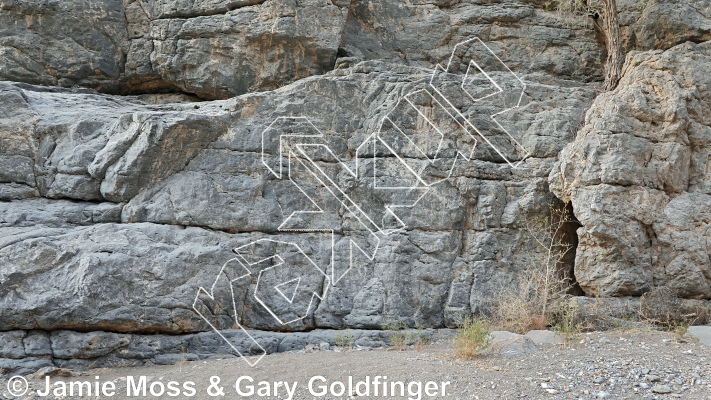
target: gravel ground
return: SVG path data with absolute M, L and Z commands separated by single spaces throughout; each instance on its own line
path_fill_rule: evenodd
M 379 349 L 357 349 L 344 352 L 337 348 L 322 351 L 318 349 L 265 356 L 256 367 L 251 367 L 243 360 L 236 358 L 189 362 L 178 365 L 94 370 L 68 377 L 51 377 L 52 381 L 95 381 L 116 383 L 116 394 L 111 399 L 138 398 L 126 395 L 127 376 L 146 376 L 147 388 L 157 391 L 173 380 L 181 393 L 176 396 L 153 396 L 148 392 L 146 398 L 179 398 L 210 399 L 214 398 L 289 399 L 283 383 L 279 385 L 274 396 L 274 382 L 286 381 L 291 388 L 297 382 L 292 399 L 379 398 L 405 398 L 418 399 L 416 383 L 412 385 L 413 395 L 408 395 L 409 381 L 422 382 L 421 399 L 576 399 L 617 398 L 651 399 L 678 398 L 711 400 L 711 348 L 691 338 L 679 341 L 670 333 L 645 330 L 587 332 L 565 345 L 547 345 L 532 353 L 513 356 L 489 355 L 470 361 L 462 361 L 454 358 L 451 343 L 447 340 L 430 344 L 419 350 L 413 348 L 403 351 Z M 397 385 L 396 396 L 375 396 L 372 384 L 369 396 L 358 396 L 354 387 L 352 396 L 316 395 L 309 391 L 309 380 L 315 376 L 323 376 L 328 386 L 339 380 L 347 389 L 349 376 L 356 382 L 380 376 L 379 381 L 403 381 L 406 396 L 401 396 Z M 242 376 L 252 377 L 256 393 L 240 397 L 234 383 Z M 41 397 L 35 393 L 46 385 L 43 379 L 30 378 L 31 390 L 22 398 L 57 398 L 53 395 Z M 207 389 L 217 376 L 224 396 L 213 390 L 211 397 Z M 269 382 L 269 396 L 259 396 L 259 381 Z M 194 382 L 195 396 L 181 386 L 188 381 Z M 436 396 L 427 396 L 426 385 L 428 381 L 436 382 L 429 387 Z M 445 396 L 440 395 L 442 382 L 450 382 L 445 388 Z M 248 381 L 242 380 L 242 391 L 248 393 Z M 318 393 L 323 382 L 315 381 L 314 391 Z M 337 392 L 342 388 L 336 383 L 333 388 Z

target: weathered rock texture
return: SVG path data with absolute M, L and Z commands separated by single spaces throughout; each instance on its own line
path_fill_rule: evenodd
M 58 1 L 4 0 L 0 4 L 0 79 L 48 85 L 91 87 L 107 93 L 184 92 L 210 99 L 223 98 L 257 89 L 272 89 L 300 78 L 330 70 L 334 64 L 349 3 L 320 0 L 309 1 L 253 0 L 181 1 L 147 0 Z
M 223 359 L 237 357 L 232 349 L 220 336 L 213 332 L 183 335 L 147 335 L 104 332 L 79 332 L 64 330 L 49 332 L 34 330 L 0 331 L 0 366 L 5 372 L 15 374 L 27 374 L 40 369 L 68 368 L 81 370 L 94 368 L 167 364 L 210 358 Z M 343 344 L 339 337 L 339 331 L 329 330 L 315 330 L 310 332 L 285 333 L 269 332 L 254 332 L 254 336 L 268 354 L 287 351 L 304 351 L 305 346 L 327 343 L 331 346 Z M 380 330 L 350 330 L 350 345 L 364 347 L 383 347 L 391 344 L 390 333 Z M 242 353 L 257 358 L 252 343 L 240 341 L 240 331 L 225 330 L 220 333 Z M 437 330 L 428 329 L 421 331 L 402 332 L 410 336 L 425 335 L 433 340 L 451 337 L 455 330 L 443 329 Z
M 578 282 L 587 294 L 599 296 L 641 295 L 656 286 L 667 286 L 686 298 L 711 298 L 711 266 L 707 215 L 711 201 L 711 188 L 709 184 L 711 129 L 711 42 L 700 44 L 685 43 L 666 51 L 634 52 L 628 55 L 619 87 L 614 91 L 600 95 L 586 114 L 585 125 L 578 133 L 576 140 L 564 149 L 550 177 L 551 188 L 559 197 L 572 203 L 581 224 L 575 269 Z
M 237 334 L 236 326 L 273 331 L 308 331 L 321 328 L 381 329 L 390 319 L 403 320 L 409 327 L 452 327 L 460 314 L 484 311 L 501 286 L 514 280 L 540 249 L 519 226 L 520 219 L 544 217 L 558 198 L 571 201 L 583 226 L 574 273 L 588 295 L 606 296 L 640 295 L 656 285 L 667 285 L 688 298 L 711 298 L 706 215 L 711 199 L 705 175 L 710 151 L 709 50 L 708 38 L 710 1 L 696 0 L 677 8 L 672 2 L 620 2 L 627 46 L 644 50 L 668 49 L 630 55 L 620 89 L 597 98 L 576 140 L 582 117 L 598 93 L 605 53 L 591 21 L 569 24 L 539 1 L 432 1 L 144 0 L 66 1 L 0 0 L 0 333 L 0 368 L 25 372 L 47 365 L 84 367 L 111 364 L 111 360 L 176 361 L 177 347 L 203 337 L 216 341 L 209 324 L 193 310 L 193 302 L 215 327 Z M 263 165 L 280 163 L 274 142 L 262 160 L 262 133 L 277 119 L 309 117 L 343 164 L 322 153 L 314 163 L 328 170 L 366 210 L 380 209 L 391 200 L 344 172 L 387 116 L 412 129 L 418 145 L 428 146 L 428 118 L 439 122 L 446 138 L 437 163 L 402 140 L 403 159 L 430 180 L 443 179 L 414 208 L 397 211 L 408 229 L 382 237 L 373 261 L 364 260 L 322 299 L 315 299 L 306 319 L 281 325 L 255 298 L 256 273 L 227 285 L 240 271 L 228 268 L 234 248 L 265 238 L 298 244 L 321 267 L 329 264 L 331 246 L 327 234 L 279 230 L 290 213 L 314 206 L 290 180 L 278 178 Z M 469 161 L 456 154 L 473 143 L 432 101 L 418 100 L 422 115 L 409 110 L 403 96 L 427 87 L 437 64 L 445 65 L 456 43 L 477 36 L 527 84 L 519 108 L 501 114 L 498 120 L 521 145 L 517 147 L 488 117 L 512 105 L 507 71 L 498 68 L 492 75 L 510 94 L 493 97 L 490 82 L 478 75 L 461 82 L 470 65 L 466 57 L 453 59 L 455 68 L 437 76 L 437 82 L 454 102 L 449 106 L 477 125 L 501 154 L 480 137 Z M 338 247 L 345 246 L 355 225 L 352 210 L 336 205 L 326 216 Z M 322 289 L 329 283 L 324 273 L 303 277 L 302 287 Z M 409 174 L 387 167 L 377 179 L 407 181 Z M 102 343 L 99 350 L 75 354 L 76 344 L 86 340 Z M 297 311 L 277 296 L 268 299 L 293 314 Z M 285 342 L 260 332 L 274 350 Z M 196 295 L 199 287 L 212 288 L 213 297 Z M 268 285 L 280 283 L 278 274 L 264 277 Z M 325 192 L 313 178 L 308 190 Z M 321 205 L 333 207 L 335 202 L 317 199 Z M 383 166 L 398 160 L 384 156 Z M 133 352 L 133 344 L 151 351 Z
M 689 41 L 698 43 L 711 40 L 711 3 L 706 0 L 679 1 L 671 0 L 655 0 L 645 1 L 623 0 L 617 2 L 620 15 L 620 22 L 627 49 L 632 50 L 647 50 L 660 49 L 665 50 L 682 43 Z
M 444 60 L 452 46 L 475 35 L 483 39 L 510 65 L 523 72 L 542 72 L 583 81 L 601 80 L 602 47 L 594 32 L 592 19 L 584 17 L 567 20 L 544 10 L 545 2 L 532 0 L 517 2 L 459 0 L 396 2 L 384 0 L 353 1 L 229 0 L 204 1 L 160 0 L 45 1 L 27 0 L 1 0 L 0 5 L 0 79 L 46 85 L 90 87 L 108 93 L 185 92 L 207 99 L 224 98 L 250 91 L 275 89 L 300 78 L 332 70 L 338 57 L 353 59 L 382 59 L 430 67 Z M 622 0 L 619 5 L 626 47 L 631 50 L 665 49 L 686 41 L 700 42 L 711 39 L 711 6 L 707 0 L 697 0 L 680 3 L 672 0 L 646 1 Z
M 328 242 L 314 234 L 279 233 L 277 228 L 291 212 L 304 207 L 305 198 L 290 181 L 277 179 L 261 164 L 261 132 L 278 116 L 311 115 L 316 125 L 329 136 L 329 144 L 344 155 L 352 154 L 404 94 L 428 82 L 427 71 L 372 61 L 320 77 L 307 79 L 278 91 L 215 102 L 148 105 L 139 101 L 60 89 L 48 90 L 15 84 L 2 84 L 4 110 L 22 110 L 3 120 L 3 160 L 23 168 L 8 170 L 2 193 L 4 200 L 25 199 L 2 204 L 3 239 L 0 297 L 2 329 L 101 329 L 125 332 L 196 332 L 210 329 L 191 309 L 197 287 L 209 287 L 223 264 L 235 255 L 229 250 L 268 234 L 279 234 L 280 240 L 304 243 L 321 263 L 328 264 Z M 498 283 L 508 282 L 522 266 L 524 254 L 538 251 L 530 239 L 516 227 L 517 214 L 544 215 L 552 198 L 545 181 L 558 151 L 571 139 L 577 123 L 595 92 L 569 82 L 555 86 L 529 82 L 521 109 L 505 117 L 532 154 L 517 170 L 492 158 L 491 150 L 481 145 L 479 162 L 457 163 L 453 178 L 442 183 L 407 214 L 409 232 L 388 237 L 363 276 L 354 273 L 317 306 L 314 316 L 288 329 L 323 327 L 381 328 L 384 315 L 407 317 L 409 323 L 437 327 L 452 324 L 458 313 L 481 309 Z M 246 291 L 237 298 L 237 314 L 245 326 L 262 329 L 283 329 Z M 222 297 L 220 309 L 212 309 L 219 326 L 228 329 L 236 324 L 227 307 L 229 296 Z
M 352 1 L 341 46 L 346 56 L 369 59 L 383 59 L 430 67 L 449 58 L 448 48 L 473 36 L 478 36 L 498 54 L 504 62 L 522 72 L 543 72 L 560 77 L 573 78 L 586 81 L 600 79 L 599 61 L 601 56 L 601 48 L 597 43 L 592 29 L 565 25 L 554 14 L 535 7 L 532 2 L 444 1 L 415 1 L 404 4 L 386 0 Z

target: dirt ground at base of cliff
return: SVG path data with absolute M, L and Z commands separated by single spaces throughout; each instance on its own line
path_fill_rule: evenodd
M 283 383 L 278 385 L 276 397 L 274 391 L 275 382 L 286 381 L 293 392 L 291 399 L 387 398 L 396 399 L 601 399 L 653 399 L 676 398 L 711 400 L 711 348 L 700 343 L 694 338 L 677 339 L 673 333 L 647 330 L 618 330 L 614 331 L 584 333 L 562 345 L 546 345 L 531 353 L 510 356 L 500 355 L 487 355 L 468 361 L 457 359 L 454 355 L 451 339 L 429 344 L 419 349 L 410 348 L 400 351 L 391 349 L 313 350 L 266 355 L 254 368 L 240 358 L 202 360 L 161 366 L 93 370 L 66 377 L 51 377 L 51 385 L 58 381 L 88 381 L 115 384 L 115 395 L 97 397 L 116 399 L 154 398 L 169 399 L 181 398 L 204 399 L 290 399 Z M 94 396 L 40 396 L 37 391 L 45 389 L 45 378 L 30 378 L 30 389 L 23 399 L 98 398 Z M 391 382 L 404 381 L 405 396 L 401 396 L 400 386 L 395 385 L 395 395 L 382 396 L 382 382 L 377 396 L 374 391 L 373 381 L 377 376 L 390 387 Z M 127 376 L 139 383 L 141 375 L 146 377 L 147 396 L 127 396 Z M 176 396 L 167 395 L 170 380 L 176 382 L 180 393 Z M 370 393 L 364 393 L 362 383 L 358 394 L 355 385 L 370 378 Z M 194 382 L 195 394 L 191 397 L 182 385 L 189 381 Z M 241 396 L 235 388 L 236 381 L 242 376 L 251 377 L 241 381 Z M 162 387 L 167 391 L 161 396 L 150 395 L 150 388 L 157 394 Z M 333 388 L 335 393 L 321 394 L 324 386 Z M 216 386 L 223 391 L 207 390 L 216 382 L 215 377 L 220 379 Z M 349 376 L 353 379 L 353 391 L 348 394 Z M 325 382 L 317 378 L 309 391 L 309 381 L 315 377 L 323 377 Z M 346 393 L 337 397 L 342 388 L 336 381 L 343 383 Z M 421 382 L 420 396 L 416 385 L 409 382 Z M 448 382 L 443 395 L 441 390 L 444 382 Z M 249 395 L 250 385 L 254 386 L 254 393 Z

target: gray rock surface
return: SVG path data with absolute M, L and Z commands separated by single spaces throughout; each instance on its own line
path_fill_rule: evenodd
M 546 330 L 533 330 L 523 335 L 505 331 L 491 331 L 492 340 L 490 347 L 486 349 L 487 353 L 501 354 L 507 356 L 520 356 L 528 353 L 532 353 L 538 351 L 538 346 L 543 346 L 553 344 L 560 344 L 564 343 L 563 337 L 553 332 Z
M 83 86 L 110 93 L 186 92 L 208 99 L 223 98 L 255 90 L 273 89 L 298 79 L 330 70 L 334 64 L 348 7 L 348 2 L 261 0 L 177 1 L 153 0 L 43 2 L 32 0 L 0 1 L 0 79 L 54 86 Z
M 560 344 L 564 343 L 564 339 L 558 334 L 554 332 L 547 330 L 533 330 L 528 332 L 523 336 L 527 337 L 533 341 L 535 345 L 556 344 Z
M 710 347 L 711 347 L 711 326 L 691 326 L 688 330 L 688 335 L 695 337 L 702 343 Z
M 2 333 L 0 338 L 12 340 L 0 347 L 0 375 L 25 375 L 43 368 L 51 373 L 52 368 L 68 368 L 78 370 L 107 367 L 171 364 L 210 358 L 214 359 L 235 358 L 235 353 L 225 341 L 214 332 L 174 336 L 166 335 L 118 334 L 100 331 L 84 332 L 61 330 L 43 334 L 50 338 L 40 346 L 35 342 L 34 354 L 22 353 L 23 337 L 25 349 L 30 337 L 42 331 L 15 330 Z M 324 351 L 338 349 L 340 331 L 330 330 L 316 330 L 309 332 L 280 333 L 276 332 L 252 331 L 252 335 L 264 346 L 267 354 L 290 351 L 302 351 L 309 345 Z M 390 346 L 389 333 L 381 330 L 348 330 L 356 348 L 373 348 Z M 225 330 L 220 333 L 242 353 L 248 356 L 258 357 L 250 342 L 240 341 L 242 331 Z M 450 339 L 455 331 L 448 329 L 427 329 L 422 332 L 432 341 Z M 8 350 L 12 346 L 20 346 L 13 350 Z
M 711 261 L 706 248 L 711 190 L 706 178 L 711 140 L 710 1 L 620 1 L 623 34 L 628 49 L 667 51 L 631 52 L 618 90 L 598 96 L 579 130 L 581 118 L 598 93 L 604 50 L 589 18 L 571 22 L 538 1 L 437 0 L 400 3 L 384 0 L 138 0 L 72 1 L 0 0 L 0 369 L 24 373 L 44 367 L 76 368 L 173 362 L 235 352 L 211 328 L 216 327 L 244 354 L 303 349 L 305 345 L 335 344 L 332 329 L 380 330 L 393 319 L 407 327 L 452 328 L 463 314 L 485 312 L 501 286 L 513 282 L 542 249 L 519 227 L 522 219 L 545 217 L 551 205 L 570 200 L 582 224 L 574 274 L 586 294 L 598 296 L 638 296 L 656 286 L 667 286 L 688 299 L 711 299 Z M 335 264 L 348 266 L 350 241 L 376 253 L 355 256 L 354 269 L 337 282 Z M 300 153 L 301 161 L 282 158 L 280 133 L 322 134 L 319 139 L 293 139 L 283 147 Z M 355 345 L 370 346 L 388 343 L 383 332 L 357 334 Z M 394 219 L 385 205 L 410 205 L 424 186 L 441 180 L 412 208 L 398 208 Z M 524 80 L 517 81 L 483 49 L 491 50 Z M 266 168 L 288 167 L 299 186 Z M 476 36 L 489 47 L 459 47 L 454 45 Z M 360 209 L 344 204 L 332 190 L 337 185 Z M 526 353 L 532 340 L 518 338 L 510 347 Z M 493 70 L 484 77 L 469 64 L 470 58 Z M 324 209 L 321 219 L 293 212 Z M 278 288 L 295 281 L 291 299 Z M 388 149 L 372 139 L 374 133 L 390 140 Z M 369 235 L 363 214 L 380 230 Z M 239 256 L 249 268 L 236 261 L 234 249 L 249 246 Z M 258 346 L 239 326 L 255 330 Z M 467 135 L 467 123 L 476 126 L 482 135 Z M 278 253 L 290 268 L 266 258 Z M 317 166 L 330 182 L 315 180 Z M 375 182 L 400 189 L 374 190 Z M 401 222 L 407 229 L 389 234 Z M 269 331 L 305 331 L 289 335 Z M 498 94 L 490 79 L 502 84 Z
M 301 78 L 331 70 L 335 61 L 348 4 L 342 1 L 311 0 L 298 2 L 278 0 L 256 1 L 189 1 L 137 0 L 126 5 L 128 29 L 125 77 L 129 90 L 153 91 L 158 87 L 192 93 L 204 98 L 224 98 L 250 91 L 272 89 Z
M 14 165 L 0 177 L 0 199 L 7 200 L 39 196 L 93 201 L 107 199 L 118 202 L 126 201 L 142 189 L 184 168 L 187 161 L 226 130 L 227 112 L 217 105 L 213 107 L 187 106 L 151 111 L 150 106 L 136 98 L 111 98 L 84 91 L 57 91 L 2 82 L 0 86 L 0 105 L 5 116 L 0 121 L 0 137 L 3 141 L 0 150 L 0 163 Z M 17 188 L 25 189 L 20 196 Z
M 417 1 L 403 4 L 386 0 L 353 1 L 346 23 L 341 47 L 347 56 L 363 59 L 384 59 L 430 67 L 449 56 L 449 49 L 455 44 L 472 36 L 479 36 L 514 70 L 527 73 L 544 71 L 552 75 L 586 81 L 601 79 L 599 61 L 602 55 L 591 24 L 579 27 L 568 25 L 552 12 L 545 11 L 541 4 L 534 5 L 529 2 L 442 1 L 436 2 Z
M 586 294 L 597 296 L 640 295 L 657 286 L 666 286 L 684 298 L 711 299 L 711 263 L 707 248 L 708 234 L 706 213 L 711 204 L 708 180 L 708 161 L 711 126 L 708 117 L 711 107 L 710 77 L 711 73 L 711 41 L 701 44 L 685 43 L 669 50 L 629 54 L 619 88 L 598 97 L 586 115 L 585 123 L 574 142 L 565 147 L 550 177 L 551 188 L 562 200 L 571 201 L 582 227 L 578 229 L 579 243 L 576 255 L 576 277 Z
M 532 339 L 526 336 L 517 334 L 513 334 L 505 331 L 503 335 L 500 331 L 498 334 L 494 335 L 494 339 L 490 345 L 485 351 L 488 353 L 499 354 L 512 357 L 520 356 L 538 351 L 538 349 Z
M 106 0 L 90 3 L 84 0 L 41 2 L 34 0 L 5 0 L 0 3 L 0 54 L 0 79 L 44 85 L 89 87 L 108 93 L 182 92 L 208 99 L 224 98 L 252 91 L 273 89 L 305 77 L 326 72 L 337 66 L 358 60 L 379 59 L 430 67 L 446 58 L 453 45 L 474 35 L 481 37 L 514 69 L 526 73 L 544 73 L 584 81 L 601 80 L 603 52 L 591 17 L 579 16 L 572 19 L 553 12 L 542 1 L 486 2 L 475 0 L 400 3 L 383 0 L 354 1 L 226 0 L 195 1 L 173 0 Z M 686 41 L 700 42 L 711 39 L 711 1 L 701 0 L 680 3 L 672 0 L 620 0 L 619 7 L 625 46 L 630 50 L 666 49 Z
M 711 0 L 697 0 L 680 2 L 672 0 L 652 0 L 646 1 L 622 0 L 617 3 L 620 16 L 620 21 L 625 45 L 628 50 L 651 50 L 658 49 L 665 50 L 682 43 L 689 41 L 698 43 L 711 40 Z
M 0 100 L 34 117 L 29 122 L 19 114 L 5 120 L 3 157 L 23 157 L 34 162 L 34 179 L 12 178 L 36 192 L 35 196 L 84 200 L 79 202 L 39 199 L 3 203 L 0 285 L 0 329 L 94 329 L 121 332 L 197 332 L 211 329 L 191 308 L 199 287 L 210 288 L 222 265 L 235 256 L 230 250 L 276 232 L 289 213 L 308 207 L 307 200 L 289 180 L 276 179 L 261 163 L 261 133 L 270 122 L 284 115 L 310 115 L 338 154 L 353 154 L 388 111 L 401 125 L 407 116 L 391 111 L 403 95 L 427 83 L 430 70 L 370 61 L 320 77 L 306 79 L 278 91 L 206 103 L 147 104 L 136 98 L 115 99 L 109 96 L 58 89 L 48 90 L 5 82 Z M 572 137 L 573 128 L 595 92 L 568 80 L 556 86 L 529 81 L 521 108 L 502 119 L 532 154 L 518 169 L 510 168 L 487 145 L 477 146 L 476 161 L 454 164 L 453 177 L 439 184 L 414 208 L 400 213 L 409 231 L 384 237 L 374 260 L 327 292 L 327 297 L 313 305 L 313 317 L 283 327 L 255 300 L 256 276 L 236 284 L 236 310 L 230 306 L 229 285 L 218 286 L 218 300 L 200 299 L 215 326 L 227 329 L 239 323 L 254 329 L 381 328 L 385 316 L 403 318 L 408 326 L 452 327 L 461 313 L 485 310 L 497 283 L 507 283 L 526 263 L 519 255 L 541 251 L 516 225 L 516 217 L 545 214 L 552 199 L 545 181 L 557 153 Z M 280 233 L 279 240 L 299 242 L 324 270 L 329 261 L 330 248 L 321 235 L 300 233 Z M 343 243 L 348 232 L 345 217 L 336 215 L 336 242 Z M 301 284 L 302 290 L 324 286 L 324 276 L 316 274 Z M 271 299 L 279 309 L 297 311 L 278 297 Z M 380 198 L 362 197 L 366 208 L 376 207 Z
M 79 0 L 75 1 L 3 0 L 0 4 L 0 68 L 0 79 L 54 86 L 83 86 L 116 92 L 125 69 L 126 37 L 126 19 L 122 2 L 118 0 Z

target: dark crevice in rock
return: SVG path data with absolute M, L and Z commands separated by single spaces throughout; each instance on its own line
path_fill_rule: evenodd
M 135 93 L 131 96 L 137 97 L 141 100 L 152 105 L 159 105 L 173 103 L 188 103 L 212 101 L 194 94 L 178 90 L 174 91 L 170 91 L 153 93 L 152 92 L 142 93 Z
M 192 12 L 188 11 L 177 11 L 170 13 L 161 14 L 152 20 L 152 21 L 160 19 L 174 19 L 193 18 L 210 16 L 227 14 L 231 11 L 241 8 L 261 4 L 267 0 L 236 0 L 234 1 L 229 1 L 223 6 L 208 10 L 192 10 Z
M 341 47 L 339 47 L 339 48 L 336 55 L 338 58 L 345 57 L 351 57 L 352 55 L 349 51 Z
M 649 253 L 650 259 L 649 261 L 652 268 L 652 284 L 655 288 L 658 284 L 655 280 L 655 276 L 654 272 L 657 266 L 658 262 L 658 256 L 655 251 L 658 247 L 657 235 L 654 230 L 653 225 L 640 222 L 645 231 L 647 237 L 649 241 Z
M 134 327 L 127 326 L 124 330 L 121 325 L 114 325 L 106 323 L 100 323 L 83 326 L 75 323 L 67 323 L 53 326 L 46 326 L 41 328 L 42 331 L 50 332 L 57 331 L 69 331 L 81 333 L 88 333 L 98 331 L 119 334 L 156 335 L 177 336 L 201 333 L 198 331 L 190 331 L 186 330 L 178 331 L 162 326 Z
M 569 248 L 562 261 L 562 268 L 565 275 L 569 280 L 570 287 L 568 293 L 575 296 L 585 296 L 584 292 L 578 283 L 575 276 L 575 261 L 577 248 L 579 243 L 579 239 L 576 230 L 582 226 L 575 215 L 573 206 L 570 202 L 565 204 L 564 212 L 566 213 L 568 220 L 564 224 L 561 230 L 561 241 L 563 245 Z
M 109 94 L 123 95 L 127 96 L 164 95 L 180 95 L 190 99 L 190 101 L 200 101 L 223 100 L 228 97 L 208 94 L 203 92 L 199 93 L 195 93 L 183 90 L 178 86 L 170 82 L 157 78 L 133 79 L 128 81 L 124 86 L 120 92 L 110 93 Z
M 51 197 L 45 196 L 40 197 L 50 200 L 58 200 L 67 201 L 78 204 L 88 204 L 97 205 L 106 203 L 119 204 L 123 202 L 116 202 L 100 198 L 88 199 L 83 199 L 70 197 L 63 195 L 59 195 Z

